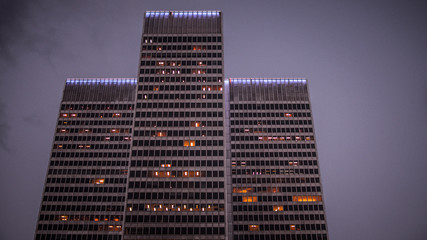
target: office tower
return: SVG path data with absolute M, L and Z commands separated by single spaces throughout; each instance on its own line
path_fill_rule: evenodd
M 307 83 L 306 79 L 258 79 L 252 78 L 224 80 L 223 53 L 222 13 L 218 11 L 150 11 L 145 13 L 143 33 L 140 50 L 139 73 L 137 79 L 68 79 L 65 87 L 36 234 L 36 240 L 53 239 L 122 240 L 159 239 L 168 240 L 191 239 L 268 240 L 324 240 L 328 238 Z
M 307 85 L 307 81 L 303 79 L 256 79 L 252 78 L 240 79 L 233 78 L 226 81 L 227 109 L 227 123 L 229 123 L 229 143 L 227 147 L 231 152 L 232 195 L 233 239 L 327 239 L 326 223 L 323 203 L 311 109 Z
M 191 12 L 146 12 L 141 48 L 140 70 L 137 93 L 136 110 L 127 202 L 124 239 L 225 239 L 225 209 L 226 199 L 225 192 L 226 172 L 224 134 L 223 57 L 222 24 L 220 11 L 193 11 Z
M 35 239 L 85 239 L 89 240 L 102 239 L 116 240 L 121 239 L 126 191 L 130 150 L 134 112 L 136 84 L 136 79 L 67 79 L 60 108 L 48 170 Z

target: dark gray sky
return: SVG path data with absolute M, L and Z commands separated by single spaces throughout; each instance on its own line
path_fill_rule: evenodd
M 330 239 L 358 240 L 362 239 L 395 240 L 408 239 L 421 240 L 427 237 L 427 139 L 427 40 L 427 8 L 424 1 L 300 0 L 262 1 L 210 1 L 206 0 L 190 1 L 57 1 L 3 1 L 0 5 L 0 154 L 1 158 L 0 187 L 1 226 L 0 239 L 31 239 L 34 233 L 62 90 L 66 77 L 137 77 L 139 43 L 142 30 L 143 11 L 150 10 L 222 10 L 224 15 L 225 65 L 226 77 L 308 77 L 313 108 Z

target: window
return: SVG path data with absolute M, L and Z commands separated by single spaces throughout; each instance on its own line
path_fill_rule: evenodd
M 283 211 L 283 206 L 273 206 L 273 210 L 276 212 L 279 211 Z
M 97 178 L 93 180 L 92 183 L 97 185 L 102 184 L 106 183 L 105 182 L 105 179 L 101 178 Z
M 189 140 L 191 141 L 184 141 L 184 147 L 192 147 L 196 146 L 195 141 L 193 140 Z
M 293 201 L 296 202 L 313 202 L 322 201 L 322 196 L 293 196 Z
M 258 197 L 254 196 L 249 197 L 245 196 L 243 197 L 242 198 L 242 202 L 258 202 L 257 199 L 257 198 Z
M 249 225 L 249 231 L 259 231 L 259 225 Z

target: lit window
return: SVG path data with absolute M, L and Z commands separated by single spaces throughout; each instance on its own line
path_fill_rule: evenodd
M 100 184 L 104 184 L 105 183 L 105 179 L 101 178 L 97 178 L 92 181 L 93 183 L 94 184 L 99 185 Z
M 305 139 L 306 141 L 310 141 L 311 140 L 310 137 L 306 137 Z
M 233 192 L 236 193 L 246 193 L 251 192 L 254 190 L 251 188 L 233 188 Z
M 193 140 L 189 141 L 184 141 L 184 147 L 191 147 L 196 146 L 195 141 Z
M 249 225 L 249 231 L 259 231 L 259 225 Z
M 296 231 L 294 230 L 296 230 L 296 226 L 294 225 L 290 225 L 290 230 Z
M 257 197 L 255 196 L 251 197 L 243 196 L 242 198 L 242 202 L 258 202 L 257 199 Z
M 62 215 L 61 217 L 60 215 L 60 220 L 63 221 L 68 221 L 68 216 L 64 215 Z
M 285 113 L 285 117 L 292 117 L 292 114 L 290 113 Z
M 191 123 L 192 128 L 193 127 L 200 127 L 201 124 L 199 123 L 201 122 L 193 121 Z
M 156 136 L 161 137 L 162 137 L 166 136 L 166 132 L 157 132 Z
M 273 210 L 276 212 L 279 211 L 283 211 L 283 206 L 273 206 Z
M 315 202 L 322 201 L 322 196 L 293 196 L 293 201 L 296 202 Z

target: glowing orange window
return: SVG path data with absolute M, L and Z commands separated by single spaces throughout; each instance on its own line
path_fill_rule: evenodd
M 249 231 L 259 231 L 259 225 L 249 225 Z

